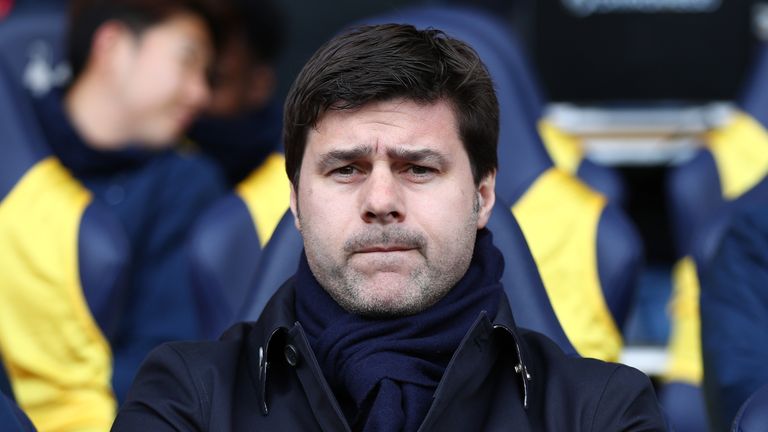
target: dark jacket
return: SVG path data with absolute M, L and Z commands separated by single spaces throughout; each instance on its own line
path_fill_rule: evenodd
M 709 264 L 702 269 L 700 302 L 701 310 L 701 331 L 704 368 L 704 388 L 712 430 L 726 430 L 733 420 L 739 408 L 755 391 L 768 382 L 768 277 L 768 201 L 749 207 L 734 215 L 715 256 Z
M 143 365 L 113 426 L 113 431 L 343 431 L 349 428 L 336 400 L 322 374 L 300 323 L 295 322 L 293 281 L 288 281 L 274 296 L 257 322 L 238 324 L 226 332 L 218 342 L 170 343 L 155 350 Z M 666 429 L 653 389 L 647 377 L 635 369 L 596 360 L 565 357 L 555 344 L 542 335 L 516 328 L 508 304 L 503 301 L 493 323 L 483 312 L 468 332 L 449 365 L 435 393 L 432 405 L 420 431 L 505 431 L 653 431 Z

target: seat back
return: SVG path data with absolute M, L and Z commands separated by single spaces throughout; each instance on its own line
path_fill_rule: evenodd
M 14 396 L 13 392 L 7 372 L 4 365 L 2 361 L 0 361 L 0 394 L 2 394 L 13 400 Z
M 188 250 L 191 261 L 191 281 L 204 337 L 216 338 L 233 322 L 257 275 L 257 265 L 262 248 L 267 242 L 289 206 L 290 187 L 285 171 L 284 156 L 279 153 L 272 153 L 244 180 L 237 185 L 236 191 L 223 198 L 202 216 L 191 233 Z
M 21 409 L 17 406 L 13 400 L 2 393 L 0 393 L 0 429 L 6 432 L 32 432 L 36 431 L 35 427 Z
M 303 241 L 301 236 L 294 224 L 294 218 L 291 212 L 287 211 L 278 224 L 263 251 L 256 267 L 256 276 L 250 285 L 248 294 L 237 316 L 238 321 L 252 321 L 258 318 L 268 301 L 281 285 L 296 272 L 303 247 Z
M 205 338 L 214 339 L 227 327 L 233 323 L 237 312 L 241 306 L 256 275 L 257 266 L 261 253 L 261 246 L 252 217 L 244 201 L 234 193 L 223 198 L 201 216 L 190 237 L 191 281 L 199 316 L 202 334 Z
M 733 422 L 731 429 L 734 432 L 755 432 L 768 430 L 768 383 L 758 390 L 742 405 Z
M 677 254 L 683 264 L 692 262 L 696 265 L 678 265 L 673 279 L 674 291 L 674 305 L 672 319 L 673 338 L 671 344 L 675 374 L 697 372 L 696 380 L 701 381 L 702 357 L 700 343 L 700 318 L 698 314 L 700 299 L 699 273 L 705 272 L 721 241 L 732 215 L 741 209 L 768 198 L 768 78 L 768 45 L 764 44 L 760 48 L 750 76 L 745 82 L 738 104 L 741 110 L 734 115 L 730 122 L 711 131 L 706 137 L 706 145 L 699 150 L 692 159 L 674 168 L 667 178 L 666 195 Z M 684 397 L 661 399 L 671 416 L 687 421 L 686 416 L 702 420 L 705 412 L 701 404 L 667 404 L 667 400 L 690 400 L 691 396 L 684 393 Z M 727 409 L 712 399 L 716 397 L 711 391 L 705 393 L 711 416 L 721 429 L 727 426 L 722 419 L 733 415 L 735 408 Z M 675 381 L 691 381 L 690 377 L 671 376 L 674 388 L 668 393 L 673 394 L 686 386 Z M 690 414 L 691 407 L 697 407 L 699 414 Z M 702 392 L 701 384 L 696 382 L 695 391 Z M 692 354 L 692 345 L 698 352 Z M 729 410 L 731 415 L 720 413 Z M 693 427 L 680 430 L 697 430 Z
M 0 54 L 6 62 L 7 76 L 26 89 L 33 98 L 43 97 L 53 89 L 66 85 L 71 77 L 71 69 L 65 59 L 66 2 L 48 2 L 38 7 L 16 7 L 0 27 Z

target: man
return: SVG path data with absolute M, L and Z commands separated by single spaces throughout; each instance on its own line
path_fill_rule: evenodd
M 476 54 L 465 44 L 434 30 L 418 31 L 411 26 L 385 25 L 360 28 L 331 40 L 310 59 L 291 89 L 285 107 L 284 136 L 287 172 L 292 183 L 291 206 L 306 247 L 295 276 L 276 293 L 257 322 L 240 324 L 229 330 L 219 342 L 168 345 L 156 351 L 145 363 L 112 430 L 362 430 L 366 431 L 535 430 L 661 430 L 665 429 L 649 379 L 634 369 L 593 360 L 568 358 L 546 337 L 516 328 L 500 282 L 504 262 L 485 226 L 494 203 L 498 109 L 491 79 Z
M 141 361 L 151 349 L 165 341 L 197 338 L 199 333 L 188 281 L 188 270 L 184 248 L 186 235 L 199 214 L 227 190 L 215 165 L 200 158 L 181 154 L 172 149 L 185 129 L 209 100 L 208 72 L 215 50 L 217 29 L 212 14 L 197 0 L 79 0 L 72 2 L 67 40 L 73 80 L 65 92 L 53 92 L 37 106 L 47 141 L 55 155 L 93 194 L 95 199 L 109 206 L 122 222 L 130 241 L 132 264 L 128 272 L 130 284 L 119 326 L 110 341 L 114 357 L 114 390 L 119 399 L 124 395 Z
M 213 71 L 213 85 L 211 100 L 204 113 L 192 126 L 187 134 L 190 140 L 208 156 L 215 161 L 224 172 L 230 184 L 235 185 L 246 178 L 274 152 L 279 151 L 282 119 L 282 103 L 273 96 L 277 82 L 274 67 L 282 45 L 282 17 L 276 3 L 270 0 L 231 0 L 224 2 L 217 2 L 217 6 L 222 9 L 218 14 L 226 18 L 227 36 Z M 284 210 L 288 208 L 286 195 Z

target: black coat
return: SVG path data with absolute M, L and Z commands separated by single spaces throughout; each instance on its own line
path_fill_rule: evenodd
M 257 322 L 237 324 L 215 342 L 173 343 L 162 346 L 153 352 L 144 363 L 114 424 L 112 431 L 343 431 L 349 428 L 336 400 L 322 374 L 300 323 L 294 321 L 294 286 L 289 282 L 276 293 Z M 438 387 L 421 431 L 666 431 L 665 423 L 649 378 L 630 367 L 588 359 L 566 357 L 554 343 L 540 334 L 516 328 L 508 304 L 503 303 L 493 323 L 482 313 L 463 340 Z

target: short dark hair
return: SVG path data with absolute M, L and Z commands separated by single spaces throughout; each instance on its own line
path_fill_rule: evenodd
M 327 42 L 310 59 L 299 74 L 288 93 L 285 104 L 283 133 L 286 161 L 286 173 L 296 189 L 309 129 L 316 126 L 324 112 L 331 109 L 354 109 L 371 102 L 403 98 L 428 105 L 443 99 L 451 103 L 458 123 L 459 134 L 468 155 L 476 184 L 497 168 L 497 147 L 499 124 L 499 109 L 491 77 L 478 55 L 470 46 L 435 29 L 418 30 L 410 25 L 384 24 L 358 27 Z
M 221 30 L 218 22 L 218 18 L 209 5 L 203 0 L 72 0 L 70 4 L 68 29 L 67 34 L 67 53 L 73 76 L 73 80 L 77 78 L 83 70 L 91 54 L 93 38 L 98 28 L 106 22 L 113 20 L 123 23 L 136 34 L 140 34 L 147 29 L 168 19 L 173 15 L 180 12 L 190 12 L 202 18 L 207 26 L 215 50 L 219 48 Z

